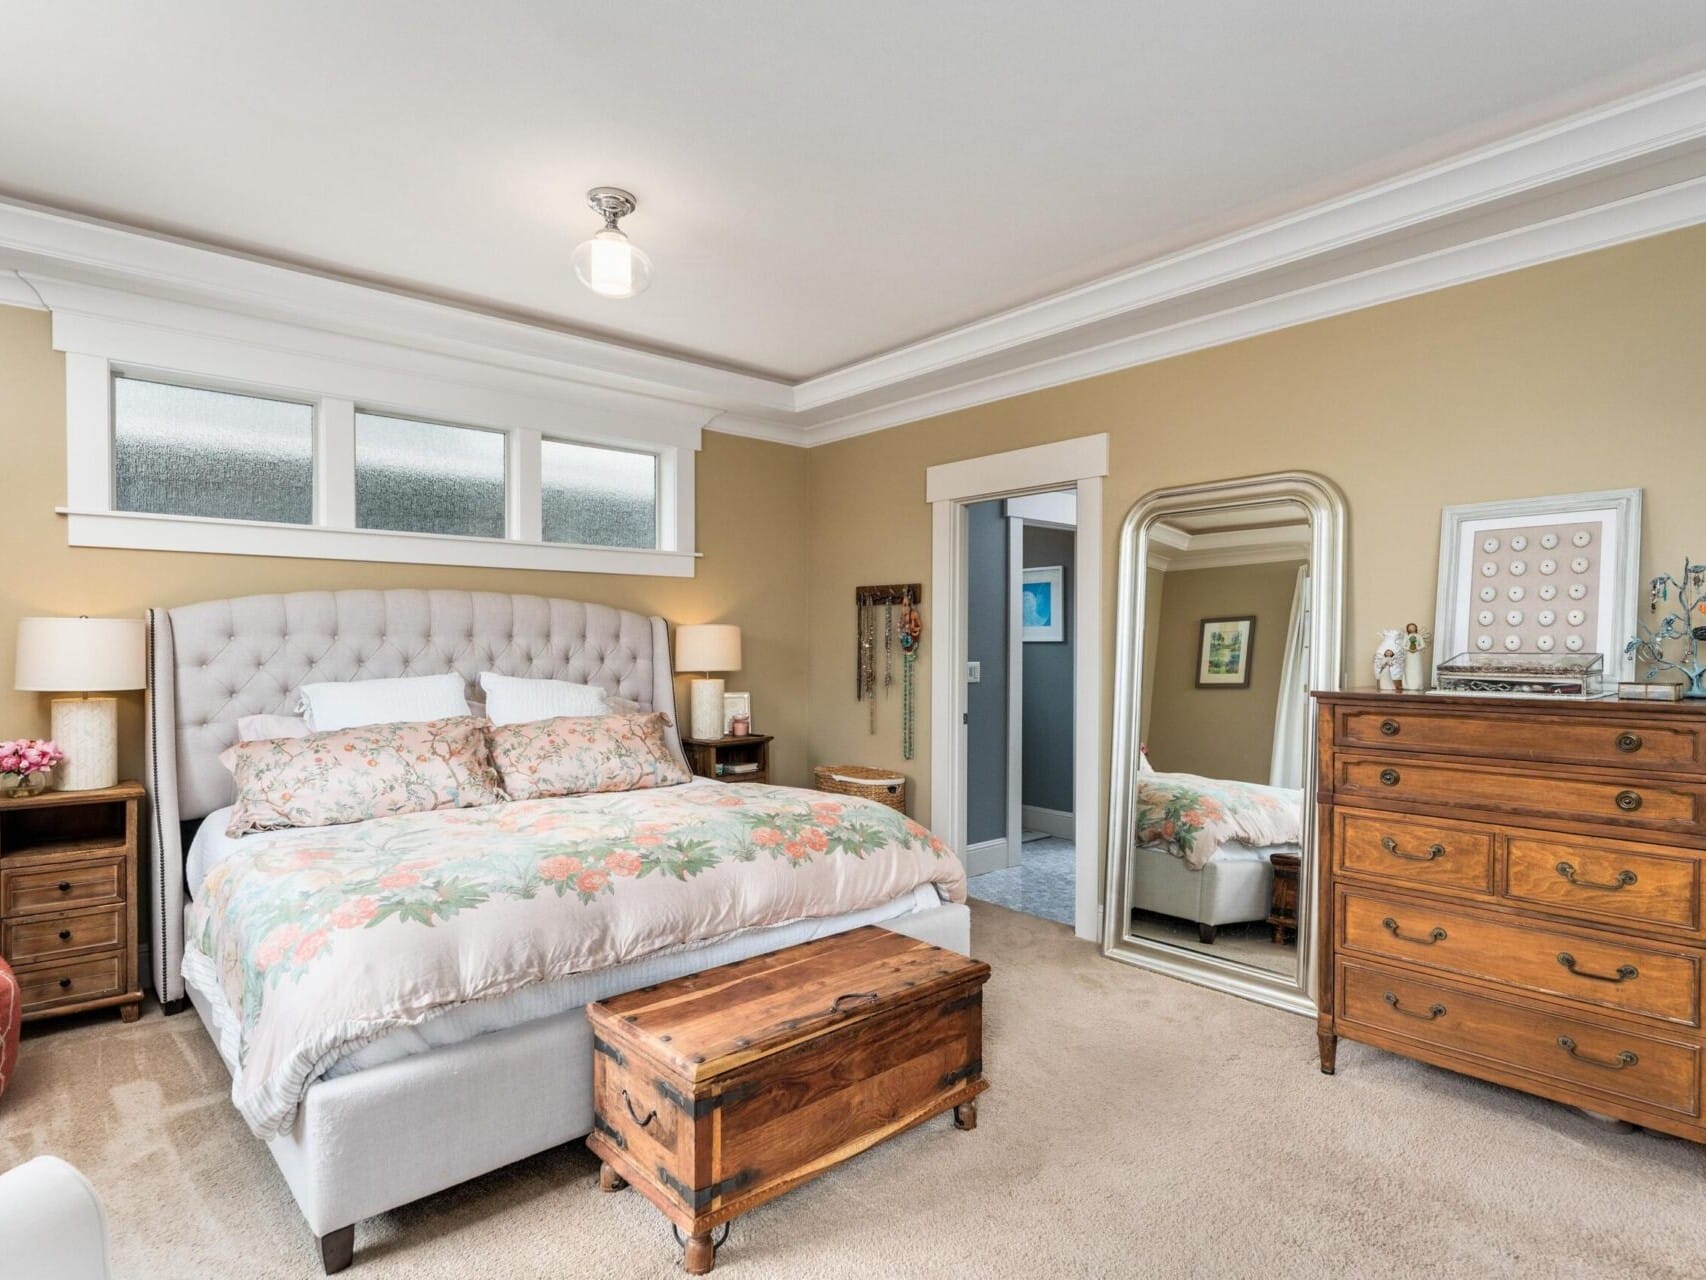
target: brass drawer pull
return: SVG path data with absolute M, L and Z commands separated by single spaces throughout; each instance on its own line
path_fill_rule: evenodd
M 1386 836 L 1381 839 L 1381 847 L 1389 854 L 1395 857 L 1416 862 L 1428 862 L 1443 856 L 1447 851 L 1442 844 L 1436 843 L 1430 845 L 1425 853 L 1417 854 L 1402 852 L 1393 836 Z
M 631 1117 L 640 1128 L 644 1129 L 657 1118 L 657 1112 L 655 1107 L 642 1118 L 634 1104 L 628 1091 L 624 1088 L 621 1095 Z
M 1643 740 L 1639 734 L 1632 732 L 1624 732 L 1619 734 L 1615 740 L 1617 750 L 1627 753 L 1633 753 L 1639 751 L 1643 745 Z
M 1559 862 L 1555 869 L 1558 875 L 1574 886 L 1600 890 L 1615 891 L 1637 883 L 1638 877 L 1632 870 L 1624 869 L 1618 872 L 1613 882 L 1601 882 L 1579 879 L 1574 866 L 1568 862 Z
M 1394 938 L 1419 945 L 1432 945 L 1447 938 L 1447 932 L 1441 927 L 1433 927 L 1425 938 L 1405 937 L 1400 931 L 1400 926 L 1394 918 L 1388 916 L 1383 919 L 1382 926 L 1392 934 Z
M 1616 794 L 1615 801 L 1617 807 L 1624 812 L 1633 812 L 1639 810 L 1642 805 L 1642 798 L 1639 793 L 1631 790 L 1624 790 Z
M 1637 1065 L 1640 1059 L 1635 1052 L 1627 1050 L 1620 1051 L 1614 1061 L 1608 1061 L 1580 1053 L 1576 1044 L 1570 1036 L 1559 1036 L 1557 1042 L 1558 1046 L 1563 1049 L 1572 1057 L 1587 1064 L 1611 1070 L 1619 1070 Z
M 1379 727 L 1382 734 L 1389 737 L 1396 736 L 1400 733 L 1401 725 L 1396 719 L 1387 718 L 1382 720 Z
M 1558 953 L 1557 962 L 1576 976 L 1587 979 L 1615 984 L 1638 978 L 1638 970 L 1635 965 L 1627 964 L 1619 966 L 1614 975 L 1595 974 L 1577 969 L 1575 958 L 1568 952 Z
M 1394 786 L 1398 784 L 1400 780 L 1400 773 L 1395 769 L 1387 768 L 1382 770 L 1379 776 L 1380 782 L 1386 786 Z
M 1406 1016 L 1421 1020 L 1430 1021 L 1443 1017 L 1447 1011 L 1444 1005 L 1437 1003 L 1432 1004 L 1424 1014 L 1402 1008 L 1398 996 L 1390 991 L 1383 994 L 1384 1001 L 1395 1011 Z
M 846 993 L 837 997 L 832 1004 L 832 1012 L 838 1013 L 847 1011 L 856 1004 L 876 1001 L 880 998 L 877 992 L 863 992 L 861 993 Z

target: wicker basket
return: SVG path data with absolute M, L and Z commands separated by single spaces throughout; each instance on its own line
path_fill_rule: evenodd
M 872 800 L 904 813 L 905 799 L 905 778 L 891 770 L 886 770 L 857 765 L 820 765 L 814 769 L 818 790 Z

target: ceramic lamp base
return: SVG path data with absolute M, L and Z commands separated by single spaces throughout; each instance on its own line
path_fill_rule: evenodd
M 698 678 L 691 681 L 690 716 L 691 736 L 697 739 L 716 739 L 724 736 L 723 719 L 723 699 L 725 687 L 724 679 Z
M 78 791 L 108 788 L 117 784 L 117 699 L 108 697 L 54 699 L 51 704 L 51 737 L 66 754 L 58 772 L 58 788 L 65 791 Z

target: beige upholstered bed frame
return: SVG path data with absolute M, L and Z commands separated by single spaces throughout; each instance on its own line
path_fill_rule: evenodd
M 169 1012 L 189 1001 L 212 1029 L 207 997 L 182 982 L 185 826 L 233 800 L 233 782 L 216 758 L 234 740 L 240 715 L 294 712 L 301 683 L 457 672 L 472 685 L 482 671 L 592 683 L 675 718 L 672 675 L 665 620 L 601 606 L 538 597 L 445 591 L 398 590 L 254 596 L 150 611 L 146 781 L 151 799 L 151 981 Z M 350 1264 L 357 1222 L 588 1133 L 592 1125 L 591 1040 L 582 1008 L 575 1009 L 311 1084 L 291 1130 L 267 1145 L 315 1235 L 328 1273 Z M 961 952 L 969 952 L 969 915 L 964 904 L 945 904 L 884 921 L 885 926 Z M 760 930 L 664 957 L 665 977 L 776 947 Z

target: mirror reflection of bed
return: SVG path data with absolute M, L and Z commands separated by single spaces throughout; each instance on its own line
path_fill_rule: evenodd
M 1152 528 L 1145 586 L 1145 622 L 1141 727 L 1144 761 L 1137 783 L 1133 842 L 1127 868 L 1131 934 L 1274 973 L 1293 975 L 1297 967 L 1297 872 L 1305 823 L 1303 782 L 1308 720 L 1308 512 L 1298 503 L 1278 502 L 1175 514 Z

